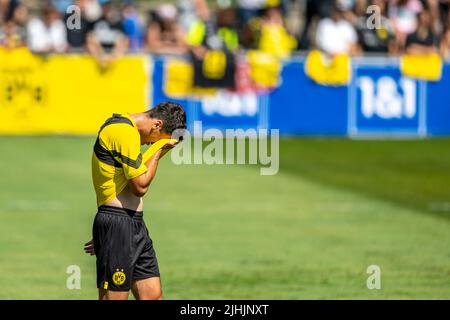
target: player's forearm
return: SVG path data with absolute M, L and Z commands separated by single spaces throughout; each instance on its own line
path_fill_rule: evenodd
M 136 196 L 141 197 L 145 195 L 148 190 L 149 186 L 153 179 L 156 173 L 158 162 L 161 156 L 161 151 L 156 152 L 145 164 L 147 167 L 147 172 L 129 181 L 129 186 L 131 190 Z
M 146 162 L 147 170 L 147 177 L 148 181 L 145 181 L 146 185 L 146 187 L 148 187 L 156 174 L 158 164 L 160 159 L 166 154 L 167 154 L 170 149 L 171 148 L 163 148 L 159 150 Z
M 161 156 L 161 152 L 159 150 L 157 153 L 146 162 L 147 170 L 144 181 L 143 182 L 145 188 L 149 188 L 148 187 L 152 181 L 156 174 L 157 169 L 159 160 Z

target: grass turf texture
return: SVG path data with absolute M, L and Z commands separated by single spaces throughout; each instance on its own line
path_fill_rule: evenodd
M 307 299 L 450 298 L 450 171 L 450 139 L 415 141 L 363 141 L 308 139 L 282 139 L 281 144 L 281 168 L 278 175 L 263 177 L 256 166 L 174 166 L 167 158 L 162 162 L 146 200 L 145 218 L 158 253 L 165 299 Z M 90 238 L 91 223 L 95 212 L 94 192 L 90 180 L 90 156 L 94 137 L 0 137 L 0 213 L 1 299 L 96 299 L 94 258 L 83 254 L 82 244 Z M 366 289 L 366 267 L 372 264 L 380 265 L 382 274 L 382 290 Z M 81 290 L 66 290 L 66 268 L 70 265 L 80 265 L 82 272 Z

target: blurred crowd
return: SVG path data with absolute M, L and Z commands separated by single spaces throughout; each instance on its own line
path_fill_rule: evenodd
M 87 52 L 95 56 L 101 61 L 107 61 L 128 52 L 151 52 L 159 54 L 191 54 L 194 58 L 201 59 L 211 50 L 222 51 L 229 57 L 238 50 L 255 49 L 273 54 L 281 58 L 288 57 L 293 51 L 318 49 L 331 55 L 343 53 L 352 55 L 369 54 L 437 53 L 450 58 L 450 0 L 218 0 L 214 1 L 198 0 L 155 1 L 67 0 L 36 1 L 32 0 L 0 0 L 0 46 L 10 48 L 25 46 L 37 53 Z

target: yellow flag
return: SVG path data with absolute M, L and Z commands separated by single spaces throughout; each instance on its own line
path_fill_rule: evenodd
M 305 72 L 311 79 L 320 84 L 337 86 L 341 85 L 345 85 L 349 83 L 351 78 L 351 58 L 346 54 L 339 54 L 332 57 L 327 57 L 321 51 L 314 50 L 309 53 L 305 65 Z
M 224 77 L 227 64 L 227 60 L 225 52 L 218 50 L 208 50 L 204 58 L 202 66 L 202 70 L 205 77 L 209 79 L 217 79 L 215 80 L 221 79 Z
M 401 61 L 401 70 L 402 74 L 409 77 L 423 80 L 434 81 L 439 81 L 442 76 L 442 60 L 441 56 L 437 54 L 423 55 L 406 55 L 408 54 L 402 56 Z
M 282 63 L 279 58 L 271 54 L 265 52 L 254 50 L 250 50 L 247 54 L 247 58 L 250 68 L 250 78 L 258 85 L 265 88 L 270 88 L 277 87 L 280 82 L 280 75 L 282 68 Z
M 170 59 L 165 62 L 164 68 L 164 93 L 168 96 L 174 98 L 182 98 L 191 93 L 192 92 L 194 71 L 193 72 L 193 67 L 190 62 L 184 60 L 178 59 Z
M 279 58 L 284 59 L 289 58 L 291 53 L 297 46 L 297 42 L 295 38 L 288 34 L 288 33 L 284 27 L 280 25 L 263 25 L 262 27 L 260 39 L 259 44 L 259 50 L 264 52 L 269 53 Z

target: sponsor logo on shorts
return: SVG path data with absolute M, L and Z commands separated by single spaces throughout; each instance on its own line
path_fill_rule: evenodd
M 121 285 L 125 282 L 126 278 L 126 276 L 122 268 L 121 270 L 117 269 L 116 268 L 116 272 L 113 274 L 112 279 L 115 284 L 120 286 Z

